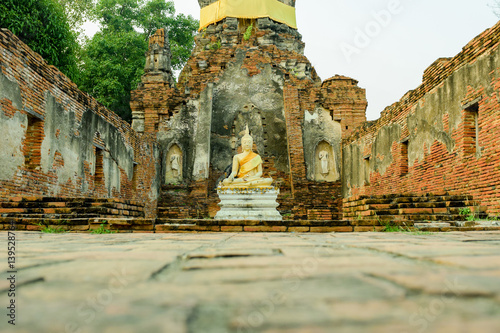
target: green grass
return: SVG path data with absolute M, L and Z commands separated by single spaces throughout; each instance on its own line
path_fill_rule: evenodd
M 472 212 L 471 208 L 467 207 L 463 208 L 460 208 L 459 213 L 461 216 L 465 216 L 467 221 L 475 221 L 476 217 L 474 213 Z
M 222 47 L 221 42 L 219 39 L 218 41 L 210 45 L 210 49 L 213 50 L 218 50 Z
M 116 233 L 116 231 L 112 231 L 107 228 L 104 223 L 102 223 L 99 228 L 96 229 L 91 232 L 93 234 L 107 234 Z
M 43 233 L 64 233 L 66 232 L 63 228 L 59 227 L 57 228 L 49 226 L 44 225 L 41 223 L 36 224 L 41 227 L 41 230 L 39 230 Z
M 430 235 L 434 234 L 432 232 L 428 232 L 420 231 L 417 229 L 413 227 L 408 227 L 403 221 L 403 225 L 401 225 L 391 221 L 389 222 L 384 222 L 379 219 L 379 221 L 380 225 L 384 226 L 384 229 L 380 232 L 395 233 L 404 233 L 412 235 Z
M 387 223 L 389 224 L 383 225 L 384 227 L 385 228 L 381 231 L 384 232 L 392 233 L 397 232 L 401 232 L 405 231 L 404 229 L 397 225 L 393 225 L 392 223 Z

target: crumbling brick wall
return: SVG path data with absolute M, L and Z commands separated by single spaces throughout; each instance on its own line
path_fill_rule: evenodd
M 355 129 L 366 121 L 366 115 L 367 103 L 365 90 L 357 86 L 358 81 L 348 77 L 337 75 L 324 81 L 321 87 L 322 105 L 329 110 L 333 118 L 337 120 L 341 123 L 342 133 L 342 138 L 347 138 L 353 133 Z
M 439 59 L 425 71 L 422 84 L 416 89 L 407 93 L 401 100 L 385 109 L 377 121 L 366 123 L 345 140 L 343 148 L 343 194 L 346 199 L 360 195 L 387 195 L 394 194 L 417 195 L 432 194 L 441 195 L 445 193 L 472 196 L 477 203 L 487 209 L 489 214 L 500 215 L 500 146 L 498 142 L 500 135 L 500 104 L 498 98 L 500 83 L 500 23 L 473 39 L 456 57 Z
M 0 201 L 15 197 L 84 197 L 129 199 L 145 205 L 146 216 L 150 217 L 155 214 L 158 189 L 156 163 L 158 152 L 155 137 L 149 134 L 136 134 L 127 123 L 114 113 L 83 92 L 56 68 L 49 65 L 40 57 L 8 30 L 2 29 L 0 35 L 0 122 L 2 148 L 0 155 Z

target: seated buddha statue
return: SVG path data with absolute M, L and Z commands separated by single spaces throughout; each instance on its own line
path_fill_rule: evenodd
M 224 179 L 222 182 L 222 186 L 231 188 L 238 187 L 269 187 L 274 180 L 271 178 L 262 178 L 263 171 L 262 162 L 262 158 L 257 154 L 252 151 L 253 143 L 253 138 L 251 137 L 247 125 L 245 132 L 245 134 L 241 140 L 241 145 L 243 152 L 234 156 L 232 166 L 232 171 L 228 178 Z

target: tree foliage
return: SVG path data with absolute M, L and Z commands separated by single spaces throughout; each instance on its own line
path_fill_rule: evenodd
M 133 31 L 108 34 L 100 31 L 90 40 L 85 49 L 83 59 L 84 63 L 79 84 L 80 89 L 88 92 L 106 106 L 115 112 L 127 121 L 131 121 L 130 98 L 130 93 L 137 85 L 143 72 L 144 60 L 144 50 L 147 49 L 147 43 L 142 36 Z
M 495 2 L 489 6 L 493 9 L 494 14 L 498 17 L 500 17 L 500 2 L 499 0 L 495 0 L 497 1 L 493 1 Z
M 130 98 L 130 91 L 135 89 L 143 72 L 145 57 L 148 47 L 148 37 L 161 27 L 167 29 L 173 55 L 172 64 L 174 69 L 179 69 L 187 60 L 194 44 L 194 35 L 198 23 L 190 16 L 176 15 L 172 1 L 162 0 L 98 0 L 94 12 L 94 16 L 102 27 L 85 46 L 82 53 L 82 63 L 81 78 L 78 83 L 81 89 L 88 92 L 127 121 L 131 121 Z
M 77 78 L 78 74 L 77 67 L 77 54 L 78 46 L 75 34 L 72 32 L 63 8 L 59 3 L 53 0 L 2 0 L 0 3 L 0 27 L 8 29 L 17 36 L 25 43 L 36 52 L 40 54 L 48 63 L 55 66 L 73 80 Z
M 96 0 L 56 0 L 63 8 L 66 14 L 69 24 L 72 29 L 74 33 L 81 34 L 83 33 L 82 26 L 87 21 L 92 21 L 94 18 L 95 10 L 95 6 Z
M 167 20 L 167 27 L 169 27 L 168 34 L 170 41 L 170 46 L 172 53 L 172 67 L 177 70 L 182 68 L 189 58 L 191 54 L 194 44 L 194 36 L 199 26 L 199 22 L 190 16 L 186 16 L 181 13 L 174 18 Z

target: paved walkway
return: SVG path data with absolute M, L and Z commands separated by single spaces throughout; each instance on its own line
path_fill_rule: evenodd
M 5 313 L 8 305 L 7 256 L 6 245 L 0 253 L 2 276 L 0 283 L 2 316 L 0 332 L 93 332 L 202 333 L 251 332 L 274 333 L 373 332 L 500 332 L 500 232 L 449 233 L 424 235 L 376 233 L 350 234 L 230 234 L 114 234 L 110 235 L 72 234 L 51 235 L 32 232 L 16 232 L 16 327 L 9 325 Z M 6 244 L 7 232 L 1 232 L 2 244 Z

